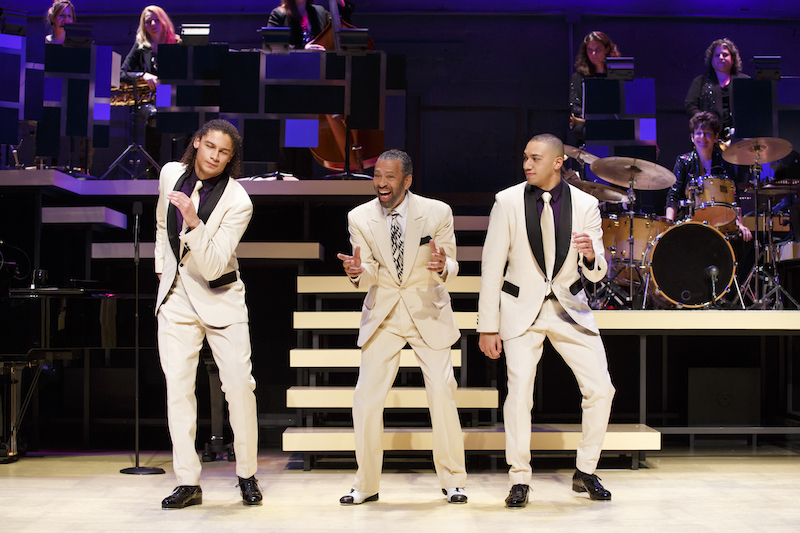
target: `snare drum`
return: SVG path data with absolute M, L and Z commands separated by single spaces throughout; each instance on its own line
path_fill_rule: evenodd
M 640 265 L 643 261 L 649 244 L 661 233 L 667 230 L 673 222 L 661 217 L 636 213 L 619 213 L 604 217 L 602 226 L 604 246 L 607 252 L 607 258 L 617 262 L 626 262 L 632 257 L 634 264 Z M 631 239 L 633 243 L 633 254 L 631 257 Z
M 727 239 L 717 229 L 702 223 L 687 221 L 674 226 L 658 236 L 648 251 L 647 260 L 651 275 L 650 283 L 655 292 L 678 307 L 697 308 L 704 307 L 719 299 L 730 290 L 736 271 L 736 263 L 733 249 Z M 716 299 L 712 295 L 712 283 L 707 271 L 710 266 L 716 266 L 718 270 L 716 285 Z
M 706 222 L 711 225 L 717 227 L 723 226 L 735 220 L 737 215 L 735 194 L 736 188 L 734 182 L 729 179 L 718 176 L 704 176 L 692 180 L 686 190 L 687 198 L 691 198 L 691 191 L 694 190 L 694 197 L 695 205 L 692 220 L 696 222 Z

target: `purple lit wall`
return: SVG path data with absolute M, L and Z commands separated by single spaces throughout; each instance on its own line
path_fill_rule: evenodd
M 571 141 L 567 118 L 567 93 L 575 51 L 585 34 L 597 28 L 611 35 L 624 54 L 636 57 L 636 77 L 655 79 L 656 128 L 661 164 L 671 169 L 676 156 L 690 148 L 683 100 L 691 80 L 703 71 L 703 54 L 710 41 L 725 36 L 735 40 L 743 55 L 745 72 L 753 75 L 753 55 L 782 55 L 783 76 L 800 76 L 798 25 L 800 21 L 800 2 L 776 1 L 706 1 L 674 0 L 658 2 L 613 0 L 590 2 L 569 0 L 553 1 L 425 1 L 355 0 L 354 24 L 368 28 L 378 48 L 407 58 L 407 93 L 406 146 L 417 162 L 416 188 L 435 194 L 462 191 L 493 191 L 522 179 L 519 154 L 530 135 L 547 130 Z M 266 23 L 268 13 L 279 1 L 241 0 L 227 3 L 172 0 L 161 3 L 176 22 L 212 22 L 212 41 L 228 42 L 233 49 L 258 47 L 257 28 Z M 81 21 L 94 23 L 97 44 L 111 45 L 124 56 L 132 44 L 140 8 L 146 5 L 96 0 L 74 0 Z M 29 36 L 45 35 L 41 17 L 50 2 L 40 0 L 0 2 L 4 8 L 24 7 L 30 12 Z M 800 147 L 800 111 L 789 110 L 781 116 L 781 135 Z M 663 200 L 653 198 L 653 211 L 663 211 Z

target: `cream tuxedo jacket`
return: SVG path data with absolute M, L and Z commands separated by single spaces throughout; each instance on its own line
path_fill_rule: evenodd
M 245 301 L 245 287 L 239 275 L 237 258 L 235 251 L 252 216 L 253 206 L 248 194 L 238 182 L 228 177 L 222 177 L 198 212 L 202 222 L 194 230 L 177 232 L 177 208 L 170 203 L 166 197 L 167 192 L 180 189 L 183 183 L 190 175 L 183 164 L 172 162 L 164 166 L 160 175 L 159 198 L 156 210 L 157 231 L 155 253 L 155 272 L 161 274 L 155 310 L 156 314 L 167 297 L 179 270 L 189 298 L 199 317 L 210 326 L 219 327 L 248 321 L 248 313 Z
M 398 280 L 391 247 L 391 240 L 386 219 L 377 198 L 354 209 L 348 214 L 350 240 L 353 247 L 360 246 L 363 273 L 352 281 L 359 287 L 369 289 L 363 304 L 359 335 L 357 344 L 362 347 L 370 338 L 400 300 L 406 306 L 421 337 L 432 349 L 443 349 L 452 345 L 460 336 L 451 305 L 450 296 L 443 283 L 457 275 L 458 269 L 452 211 L 445 203 L 415 195 L 409 192 L 407 198 L 409 206 L 404 242 L 404 271 L 402 281 Z M 430 239 L 445 251 L 446 258 L 445 278 L 425 268 L 431 259 Z
M 533 324 L 543 304 L 547 288 L 546 277 L 543 271 L 544 258 L 536 256 L 542 254 L 538 214 L 533 221 L 534 232 L 529 237 L 525 208 L 525 181 L 498 193 L 492 211 L 482 255 L 482 269 L 477 332 L 499 333 L 501 340 L 512 339 L 522 334 Z M 607 271 L 607 263 L 603 253 L 601 217 L 597 199 L 565 182 L 562 194 L 561 214 L 557 230 L 557 251 L 553 281 L 553 291 L 560 303 L 576 323 L 596 333 L 598 330 L 580 282 L 580 272 L 591 282 L 601 281 Z M 571 232 L 586 233 L 591 237 L 596 256 L 593 268 L 589 269 L 583 263 L 583 258 L 571 244 Z M 538 242 L 539 249 L 535 252 L 531 245 Z

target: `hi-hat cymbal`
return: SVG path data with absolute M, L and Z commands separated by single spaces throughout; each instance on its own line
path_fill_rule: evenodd
M 609 157 L 598 160 L 591 164 L 591 171 L 608 182 L 624 187 L 640 190 L 660 190 L 669 187 L 677 181 L 673 173 L 664 167 L 648 161 L 629 157 Z
M 620 203 L 626 201 L 627 197 L 626 191 L 625 191 L 613 186 L 587 181 L 571 181 L 570 184 L 594 196 L 601 201 L 611 203 Z
M 568 145 L 564 145 L 564 153 L 568 156 L 579 161 L 582 161 L 590 165 L 595 161 L 599 159 L 599 157 L 584 150 Z
M 762 137 L 743 140 L 736 143 L 727 148 L 723 153 L 723 159 L 732 164 L 749 166 L 757 163 L 762 164 L 772 162 L 785 157 L 792 152 L 792 144 L 785 140 L 778 138 Z

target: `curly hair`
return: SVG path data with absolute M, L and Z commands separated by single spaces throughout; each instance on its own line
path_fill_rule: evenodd
M 173 23 L 163 8 L 155 5 L 145 7 L 141 14 L 138 28 L 136 34 L 136 43 L 139 48 L 152 48 L 153 43 L 151 41 L 149 35 L 146 30 L 146 17 L 149 12 L 157 17 L 162 26 L 162 35 L 164 35 L 164 40 L 156 45 L 161 44 L 171 44 L 180 43 L 181 39 L 176 35 Z
M 378 157 L 377 161 L 386 160 L 399 160 L 401 164 L 402 177 L 413 175 L 413 165 L 410 156 L 404 151 L 396 149 L 391 149 L 384 152 Z
M 740 73 L 742 69 L 742 60 L 738 49 L 734 43 L 729 38 L 721 38 L 712 42 L 705 52 L 705 64 L 708 74 L 713 76 L 716 80 L 716 73 L 712 65 L 712 58 L 717 47 L 722 47 L 728 50 L 732 57 L 731 76 Z
M 606 57 L 620 57 L 620 52 L 618 48 L 605 33 L 598 31 L 593 31 L 584 38 L 575 61 L 574 66 L 577 71 L 585 76 L 592 76 L 596 75 L 596 68 L 593 63 L 589 60 L 586 49 L 589 42 L 598 41 L 602 43 L 606 49 Z
M 220 119 L 214 119 L 204 124 L 195 134 L 192 140 L 201 139 L 211 131 L 218 131 L 229 136 L 231 140 L 233 149 L 233 154 L 224 171 L 232 178 L 238 178 L 241 172 L 242 154 L 242 138 L 235 126 L 226 120 Z M 190 142 L 185 151 L 180 161 L 185 165 L 187 170 L 193 170 L 196 158 L 197 150 L 194 146 L 194 142 Z
M 696 113 L 690 120 L 689 125 L 692 133 L 699 128 L 712 131 L 714 134 L 719 135 L 721 131 L 721 123 L 718 117 L 714 114 L 709 112 L 704 111 Z

